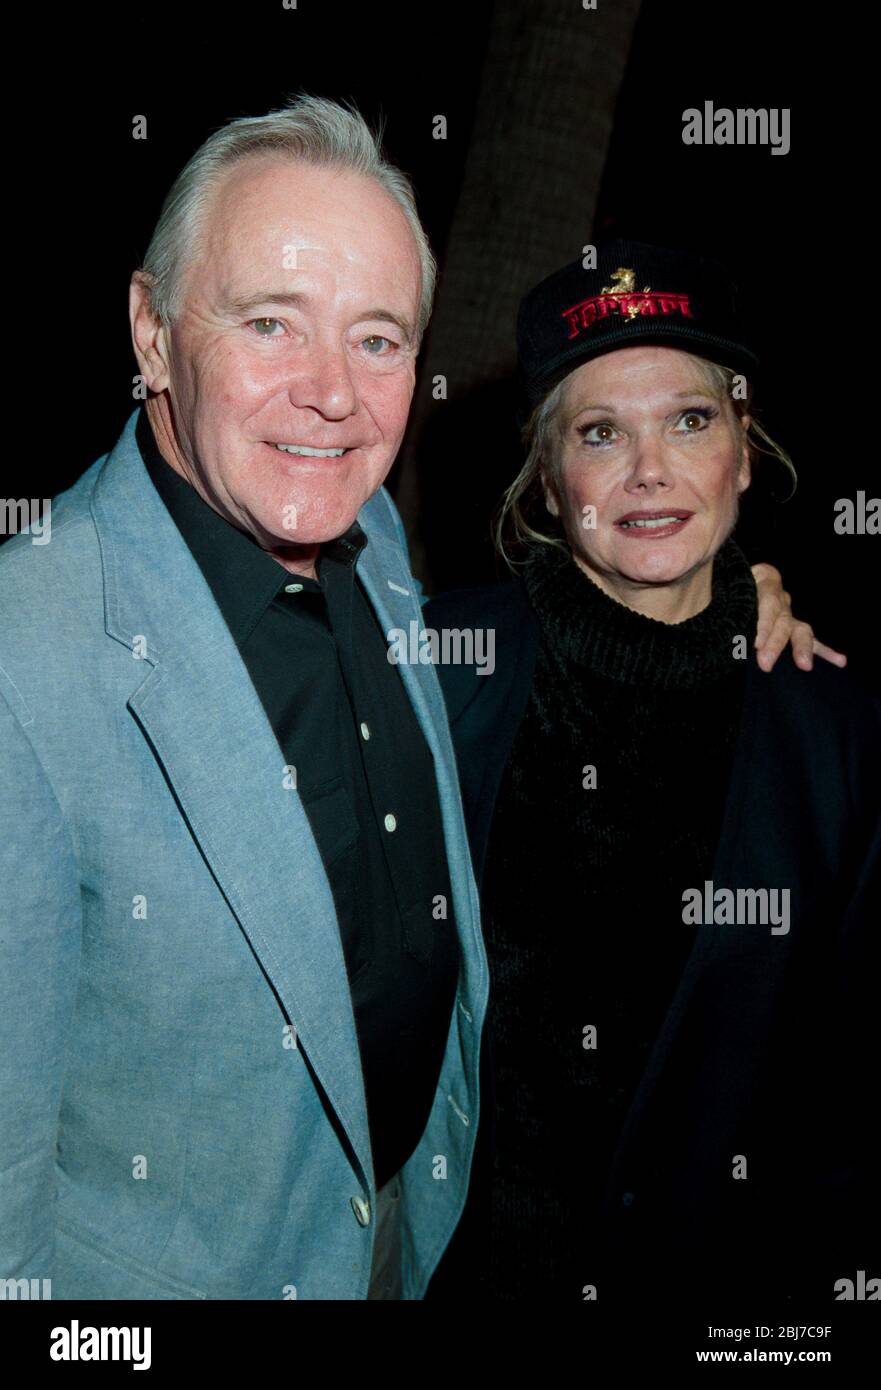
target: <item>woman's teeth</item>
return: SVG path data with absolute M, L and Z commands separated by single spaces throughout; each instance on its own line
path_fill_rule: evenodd
M 682 521 L 686 518 L 678 516 L 667 516 L 646 519 L 623 521 L 618 524 L 624 528 L 635 527 L 644 528 L 659 527 Z

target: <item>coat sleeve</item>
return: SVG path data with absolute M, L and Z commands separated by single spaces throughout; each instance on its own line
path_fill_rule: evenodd
M 54 1250 L 55 1152 L 64 1066 L 78 978 L 81 941 L 81 903 L 79 878 L 71 835 L 49 781 L 24 730 L 0 692 L 0 1278 L 51 1278 Z

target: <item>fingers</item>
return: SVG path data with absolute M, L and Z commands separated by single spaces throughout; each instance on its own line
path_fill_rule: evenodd
M 790 638 L 793 659 L 800 669 L 809 670 L 813 669 L 813 656 L 815 648 L 815 640 L 813 630 L 808 624 L 797 620 L 793 620 Z
M 771 566 L 762 564 L 753 567 L 753 573 L 756 580 L 758 604 L 758 614 L 756 647 L 764 647 L 778 623 L 783 619 L 791 622 L 791 599 L 789 593 L 783 589 L 779 572 Z M 780 653 L 778 649 L 774 658 Z
M 819 656 L 840 668 L 844 668 L 847 664 L 847 656 L 814 638 L 813 645 L 813 650 L 814 654 Z
M 760 648 L 757 640 L 757 663 L 763 671 L 770 671 L 787 645 L 791 643 L 793 660 L 800 669 L 808 671 L 813 669 L 813 656 L 818 656 L 841 669 L 847 665 L 847 655 L 817 640 L 810 625 L 792 618 L 786 613 L 780 613 L 767 638 Z
M 765 639 L 760 642 L 758 636 L 756 643 L 758 664 L 763 671 L 771 671 L 781 653 L 788 644 L 796 627 L 805 627 L 805 624 L 794 624 L 790 614 L 782 610 L 776 620 L 771 623 Z M 808 648 L 809 653 L 813 649 L 810 642 Z M 814 634 L 808 629 L 812 640 Z
M 755 645 L 757 662 L 761 670 L 770 671 L 787 645 L 791 643 L 794 663 L 802 670 L 812 670 L 815 655 L 840 668 L 846 667 L 847 655 L 817 640 L 810 625 L 792 617 L 790 594 L 783 589 L 781 576 L 774 566 L 760 564 L 752 567 L 758 598 L 758 618 Z

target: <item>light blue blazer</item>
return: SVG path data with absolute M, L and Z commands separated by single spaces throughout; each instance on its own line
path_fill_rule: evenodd
M 356 1028 L 331 890 L 299 795 L 284 785 L 282 752 L 210 589 L 149 478 L 135 441 L 135 412 L 114 449 L 53 502 L 50 544 L 19 534 L 0 549 L 0 1278 L 50 1279 L 53 1299 L 363 1299 L 370 1279 L 376 1197 Z M 478 1052 L 487 994 L 487 969 L 454 759 L 441 692 L 433 666 L 403 665 L 399 669 L 435 763 L 461 958 L 459 982 L 437 1091 L 423 1138 L 402 1171 L 403 1297 L 420 1299 L 459 1219 L 466 1195 L 478 1113 Z M 403 527 L 383 488 L 358 514 L 369 539 L 357 567 L 384 632 L 420 619 L 419 588 L 410 571 Z

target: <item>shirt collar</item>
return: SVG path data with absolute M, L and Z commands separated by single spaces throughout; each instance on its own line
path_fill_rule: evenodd
M 234 526 L 207 504 L 192 486 L 167 462 L 158 449 L 146 412 L 142 407 L 136 425 L 136 440 L 149 475 L 208 583 L 233 637 L 239 642 L 247 636 L 268 606 L 289 583 L 302 583 L 305 589 L 316 588 L 314 582 L 288 572 L 247 533 Z M 319 576 L 326 561 L 354 568 L 368 537 L 356 520 L 345 533 L 322 546 L 319 562 Z

